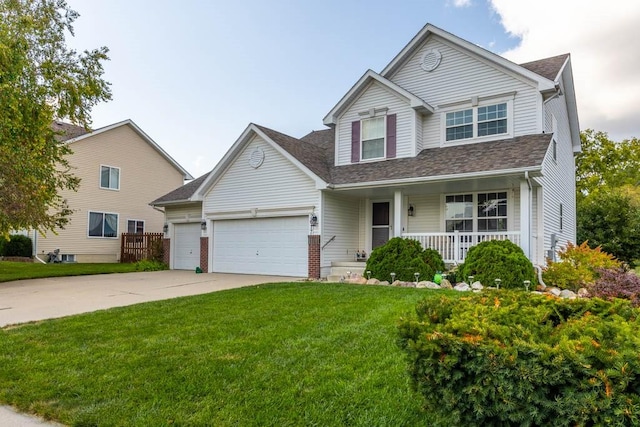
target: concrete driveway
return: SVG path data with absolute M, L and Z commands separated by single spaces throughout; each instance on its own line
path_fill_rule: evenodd
M 301 280 L 300 278 L 268 276 L 210 273 L 197 274 L 192 271 L 173 271 L 143 272 L 37 279 L 0 283 L 0 328 L 12 324 L 62 317 L 70 315 L 145 302 L 206 293 L 264 283 Z
M 197 274 L 192 271 L 175 271 L 144 272 L 38 279 L 0 283 L 0 327 L 15 324 L 61 317 L 115 307 L 131 305 L 138 303 L 206 293 L 258 284 L 300 280 L 301 278 L 210 273 L 206 274 Z M 8 427 L 55 426 L 59 424 L 45 422 L 35 417 L 15 412 L 12 408 L 0 406 L 0 426 Z

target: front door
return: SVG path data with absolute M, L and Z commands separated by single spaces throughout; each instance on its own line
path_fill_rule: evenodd
M 374 249 L 385 244 L 389 240 L 390 230 L 390 202 L 374 202 L 372 205 L 372 249 Z

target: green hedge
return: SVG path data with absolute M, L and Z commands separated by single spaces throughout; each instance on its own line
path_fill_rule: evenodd
M 11 235 L 10 240 L 6 240 L 0 236 L 0 256 L 15 257 L 32 257 L 32 240 L 28 236 L 20 235 Z
M 520 292 L 502 290 L 461 297 L 444 296 L 424 300 L 417 305 L 417 319 L 403 319 L 399 326 L 401 346 L 409 356 L 411 377 L 416 388 L 424 396 L 426 409 L 436 420 L 429 420 L 432 425 L 543 425 L 566 426 L 611 425 L 640 425 L 640 359 L 637 352 L 640 347 L 638 312 L 628 301 L 592 299 L 562 300 Z
M 396 280 L 405 281 L 415 281 L 415 272 L 419 273 L 419 280 L 433 280 L 434 276 L 437 271 L 443 271 L 445 266 L 441 256 L 437 251 L 430 249 L 425 250 L 419 242 L 415 240 L 398 237 L 391 239 L 384 245 L 373 250 L 366 264 L 366 270 L 371 272 L 372 277 L 382 281 L 391 281 L 391 273 L 394 271 Z

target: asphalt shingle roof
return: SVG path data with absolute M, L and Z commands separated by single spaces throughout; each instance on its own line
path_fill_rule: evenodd
M 151 202 L 150 205 L 157 205 L 169 202 L 187 201 L 193 196 L 196 191 L 208 176 L 210 172 L 209 172 L 170 192 Z
M 54 121 L 51 126 L 57 134 L 55 139 L 61 142 L 69 140 L 83 135 L 89 133 L 89 131 L 83 127 L 59 121 Z
M 571 55 L 567 54 L 564 54 L 556 56 L 525 63 L 519 65 L 550 80 L 555 80 L 566 60 Z

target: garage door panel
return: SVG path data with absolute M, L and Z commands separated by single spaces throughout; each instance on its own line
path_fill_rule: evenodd
M 178 269 L 191 270 L 200 265 L 200 236 L 201 232 L 199 223 L 191 223 L 187 224 L 175 224 L 173 256 L 173 268 Z
M 298 276 L 303 277 L 307 275 L 307 244 L 308 220 L 306 216 L 295 217 L 267 218 L 219 221 L 214 222 L 213 255 L 213 271 L 220 272 Z

